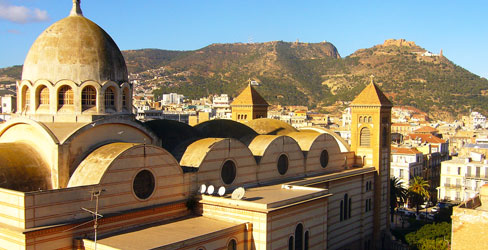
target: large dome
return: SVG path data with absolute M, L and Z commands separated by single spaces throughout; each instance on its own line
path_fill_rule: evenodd
M 118 47 L 109 35 L 101 28 L 97 24 L 82 16 L 80 12 L 72 11 L 71 15 L 55 23 L 45 30 L 37 39 L 32 46 L 25 60 L 22 75 L 22 80 L 27 80 L 34 81 L 42 79 L 55 83 L 61 80 L 69 80 L 79 83 L 89 80 L 93 80 L 100 83 L 106 81 L 113 81 L 119 83 L 128 82 L 128 74 L 126 65 L 123 57 Z

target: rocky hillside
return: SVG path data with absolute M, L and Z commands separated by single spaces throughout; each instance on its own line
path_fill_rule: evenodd
M 342 59 L 332 43 L 292 43 L 279 41 L 263 43 L 243 44 L 214 44 L 195 51 L 173 51 L 150 49 L 123 51 L 132 79 L 137 79 L 146 84 L 153 84 L 159 87 L 154 93 L 178 92 L 190 98 L 197 98 L 213 94 L 225 93 L 235 96 L 245 85 L 250 78 L 260 83 L 258 90 L 270 103 L 289 105 L 305 105 L 327 112 L 333 112 L 343 108 L 345 102 L 352 100 L 369 81 L 371 75 L 375 75 L 375 80 L 396 105 L 410 105 L 427 112 L 434 118 L 453 119 L 471 109 L 481 111 L 488 109 L 488 81 L 454 64 L 442 55 L 430 53 L 415 43 L 402 40 L 388 40 L 383 44 L 365 49 L 361 49 Z M 20 78 L 20 67 L 0 69 L 0 77 Z

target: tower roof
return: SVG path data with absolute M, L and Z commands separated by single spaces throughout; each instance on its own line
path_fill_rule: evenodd
M 79 83 L 89 80 L 93 80 L 98 82 L 111 81 L 119 83 L 128 82 L 128 73 L 124 59 L 118 47 L 109 35 L 101 28 L 96 24 L 83 16 L 80 6 L 80 0 L 73 0 L 73 8 L 69 16 L 55 23 L 45 30 L 36 40 L 32 46 L 25 60 L 22 75 L 22 80 L 29 80 L 33 82 L 41 79 L 50 81 L 55 83 L 61 80 L 69 80 Z
M 372 77 L 371 76 L 371 81 L 369 85 L 365 88 L 363 90 L 352 102 L 351 105 L 367 105 L 382 106 L 391 107 L 393 106 L 391 102 L 384 94 L 374 82 Z
M 232 105 L 254 105 L 265 106 L 269 106 L 269 105 L 263 97 L 252 87 L 250 83 L 249 83 L 247 87 L 235 98 L 231 104 Z

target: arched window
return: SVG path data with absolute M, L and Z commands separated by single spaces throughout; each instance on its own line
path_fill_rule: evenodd
M 363 117 L 361 116 L 360 115 L 359 120 L 360 123 L 363 122 Z
M 74 96 L 72 88 L 69 86 L 66 85 L 59 88 L 58 93 L 58 109 L 68 105 L 73 105 L 74 103 Z
M 96 89 L 92 86 L 86 86 L 82 91 L 82 110 L 84 111 L 88 109 L 92 108 L 96 106 Z
M 50 101 L 49 94 L 49 89 L 45 86 L 40 86 L 38 92 L 38 97 L 37 97 L 39 101 L 38 105 L 49 105 Z
M 131 105 L 130 102 L 130 95 L 129 88 L 124 88 L 122 95 L 122 103 L 123 109 L 130 110 Z
M 231 239 L 228 244 L 227 249 L 230 250 L 236 250 L 237 248 L 237 243 L 235 239 Z
M 352 206 L 352 198 L 349 198 L 348 213 L 348 219 L 351 218 L 351 212 L 352 208 L 351 210 Z
M 30 88 L 28 86 L 24 86 L 22 90 L 22 110 L 24 111 L 28 111 L 30 103 Z
M 343 221 L 344 219 L 344 213 L 343 215 L 344 207 L 344 202 L 342 199 L 340 202 L 340 221 Z
M 309 231 L 306 231 L 305 233 L 304 246 L 304 250 L 308 250 L 309 248 Z
M 105 91 L 105 110 L 108 111 L 116 111 L 115 106 L 115 91 L 114 87 L 108 87 Z
M 295 231 L 295 250 L 303 250 L 303 226 L 301 223 L 297 225 Z
M 344 210 L 343 214 L 344 216 L 344 220 L 348 219 L 348 196 L 347 192 L 344 196 Z
M 360 146 L 370 146 L 370 132 L 369 128 L 365 127 L 361 129 L 360 134 Z
M 290 236 L 288 244 L 288 248 L 289 250 L 293 250 L 294 244 L 294 237 L 292 236 Z
M 368 123 L 372 123 L 372 117 L 370 115 L 368 118 Z

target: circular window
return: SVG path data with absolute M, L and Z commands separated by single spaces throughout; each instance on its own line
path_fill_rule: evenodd
M 328 151 L 327 150 L 323 150 L 321 153 L 320 158 L 320 163 L 322 168 L 323 168 L 327 167 L 329 159 Z
M 286 173 L 288 169 L 288 157 L 284 154 L 283 154 L 279 157 L 278 162 L 278 166 L 277 164 L 278 171 L 280 174 L 281 175 L 287 174 Z
M 135 177 L 133 183 L 133 190 L 136 196 L 140 199 L 145 199 L 149 198 L 154 191 L 155 189 L 155 179 L 153 175 L 150 171 L 146 170 L 141 170 Z
M 236 166 L 234 162 L 230 160 L 227 160 L 222 167 L 221 171 L 221 175 L 222 179 L 225 184 L 230 184 L 235 180 L 236 174 Z

